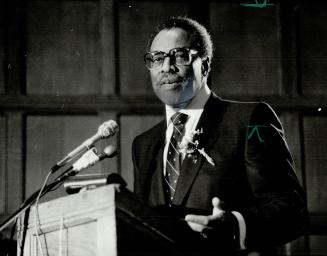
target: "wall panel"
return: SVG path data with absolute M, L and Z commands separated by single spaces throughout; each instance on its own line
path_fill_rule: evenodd
M 6 35 L 5 18 L 5 8 L 0 8 L 0 94 L 4 93 L 5 89 L 5 81 L 6 73 L 5 75 L 6 68 L 5 66 L 6 62 L 6 58 L 5 54 L 6 49 L 5 44 Z
M 6 181 L 7 182 L 6 195 L 7 204 L 6 209 L 8 213 L 14 212 L 21 204 L 23 200 L 24 192 L 24 179 L 23 181 L 24 173 L 24 159 L 23 155 L 24 149 L 23 124 L 23 114 L 18 111 L 9 112 L 9 110 L 6 114 L 7 122 L 7 127 L 6 138 L 7 142 L 6 147 L 7 154 L 6 165 L 7 170 Z
M 113 5 L 114 0 L 100 0 L 100 6 L 99 4 L 100 12 L 100 18 L 101 28 L 100 32 L 101 42 L 101 52 L 100 57 L 102 62 L 101 65 L 101 75 L 102 73 L 101 81 L 102 93 L 105 95 L 109 95 L 115 92 L 116 80 L 115 71 L 116 73 L 115 52 L 115 35 L 114 12 L 114 3 Z
M 327 4 L 319 1 L 319 4 L 302 3 L 300 10 L 301 47 L 301 56 L 302 88 L 302 93 L 305 95 L 327 95 L 327 71 L 326 73 L 327 65 L 327 47 L 326 49 L 327 41 Z
M 279 5 L 263 8 L 253 8 L 240 6 L 240 3 L 226 3 L 212 2 L 210 5 L 210 29 L 214 43 L 215 49 L 211 75 L 213 89 L 220 94 L 225 95 L 275 95 L 280 93 L 281 87 L 280 35 L 279 20 Z
M 317 116 L 305 116 L 303 120 L 304 145 L 305 159 L 306 183 L 308 198 L 308 207 L 310 212 L 315 213 L 326 212 L 327 206 L 327 193 L 326 195 L 327 173 L 326 169 L 327 163 L 327 117 Z
M 310 255 L 313 256 L 326 256 L 327 254 L 327 250 L 326 246 L 327 242 L 327 236 L 320 236 L 316 235 L 318 236 L 311 236 L 309 240 L 310 251 Z
M 26 139 L 27 143 L 26 154 L 26 196 L 37 190 L 41 185 L 51 167 L 84 141 L 95 134 L 99 125 L 104 121 L 103 117 L 82 115 L 80 116 L 54 116 L 35 115 L 31 116 L 27 116 L 26 127 Z M 106 173 L 112 170 L 115 165 L 113 160 L 105 160 L 82 172 L 81 174 L 85 174 Z M 95 145 L 100 152 L 106 144 L 117 144 L 113 139 L 105 139 L 103 142 Z M 62 190 L 58 192 L 53 192 L 47 196 L 47 200 L 56 197 L 66 195 Z M 69 166 L 65 167 L 52 177 L 55 177 Z
M 127 183 L 129 189 L 133 190 L 134 175 L 133 174 L 132 151 L 132 143 L 134 138 L 138 135 L 144 132 L 163 119 L 163 116 L 131 116 L 127 115 L 121 117 L 120 121 L 121 125 L 121 136 L 122 134 L 121 141 L 121 153 L 123 157 L 121 159 L 121 174 Z
M 30 1 L 27 5 L 27 32 L 28 36 L 27 45 L 27 94 L 34 94 L 75 95 L 79 95 L 100 94 L 102 90 L 101 75 L 101 58 L 100 19 L 99 2 L 95 1 Z
M 6 170 L 6 153 L 7 155 L 6 148 L 6 120 L 4 116 L 0 116 L 0 215 L 3 215 L 5 212 L 6 194 L 6 174 L 5 176 Z
M 155 26 L 166 19 L 171 16 L 185 15 L 190 13 L 190 5 L 185 2 L 179 2 L 139 1 L 132 2 L 128 1 L 118 1 L 118 24 L 119 56 L 120 90 L 121 94 L 126 95 L 139 95 L 146 94 L 153 95 L 148 69 L 144 66 L 143 57 L 146 50 L 147 41 Z

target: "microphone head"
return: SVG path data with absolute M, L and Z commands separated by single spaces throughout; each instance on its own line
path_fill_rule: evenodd
M 115 146 L 111 145 L 107 146 L 103 151 L 104 157 L 106 157 L 110 158 L 116 156 L 118 154 Z
M 102 135 L 101 136 L 101 138 L 107 138 L 111 136 L 115 135 L 116 132 L 118 132 L 119 128 L 118 124 L 113 120 L 109 120 L 105 122 L 98 128 L 98 134 Z

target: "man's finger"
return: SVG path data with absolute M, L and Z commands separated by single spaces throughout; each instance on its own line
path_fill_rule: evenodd
M 209 221 L 208 216 L 198 215 L 189 214 L 185 216 L 185 220 L 188 222 L 191 222 L 207 226 Z

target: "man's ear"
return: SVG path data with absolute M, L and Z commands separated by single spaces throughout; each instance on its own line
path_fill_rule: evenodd
M 209 73 L 210 69 L 210 61 L 208 57 L 204 59 L 202 59 L 201 72 L 202 76 L 207 77 Z

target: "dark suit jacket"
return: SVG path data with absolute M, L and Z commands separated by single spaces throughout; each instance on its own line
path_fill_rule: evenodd
M 259 248 L 284 243 L 298 237 L 303 231 L 306 215 L 305 196 L 294 172 L 292 159 L 285 139 L 280 121 L 270 106 L 265 103 L 243 103 L 223 100 L 212 94 L 205 106 L 197 128 L 203 128 L 203 134 L 199 136 L 200 148 L 204 147 L 205 151 L 215 162 L 215 166 L 210 165 L 201 155 L 195 164 L 191 158 L 185 157 L 172 204 L 187 208 L 194 208 L 212 211 L 212 198 L 216 196 L 225 202 L 226 206 L 231 210 L 240 212 L 245 219 L 247 231 L 246 245 L 250 248 Z M 151 205 L 163 205 L 167 203 L 164 195 L 163 168 L 162 158 L 165 139 L 166 121 L 164 120 L 136 138 L 133 143 L 134 181 L 134 190 L 144 201 Z M 260 125 L 259 130 L 260 140 L 258 135 L 255 131 L 250 137 L 254 125 Z

